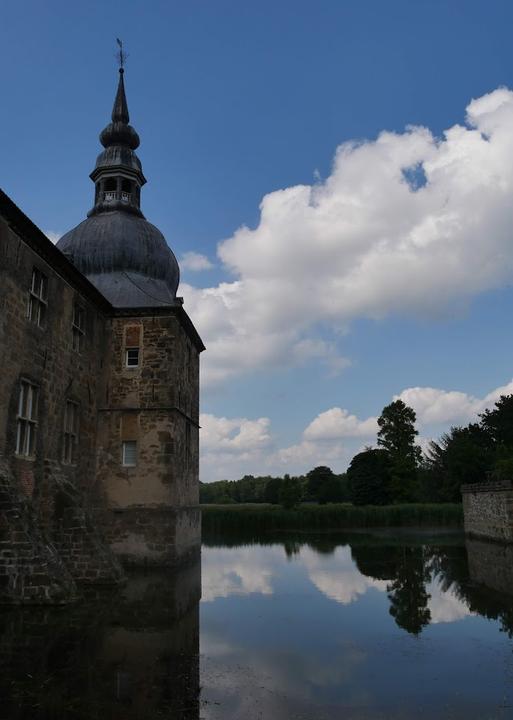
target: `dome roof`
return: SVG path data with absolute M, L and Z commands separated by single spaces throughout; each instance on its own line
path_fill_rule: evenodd
M 119 209 L 92 215 L 62 237 L 56 245 L 115 307 L 137 307 L 175 304 L 179 278 L 179 266 L 163 235 L 156 227 L 140 216 Z

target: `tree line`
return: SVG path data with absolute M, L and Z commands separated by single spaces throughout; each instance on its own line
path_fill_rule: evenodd
M 424 454 L 416 443 L 417 432 L 415 411 L 401 400 L 397 400 L 384 407 L 379 419 L 376 447 L 369 446 L 354 456 L 346 473 L 336 475 L 328 466 L 318 466 L 303 476 L 259 477 L 248 475 L 237 481 L 220 481 L 208 484 L 200 483 L 200 503 L 272 503 L 291 508 L 301 502 L 350 502 L 356 505 L 382 505 L 413 502 L 461 502 L 461 484 L 490 482 L 513 478 L 513 395 L 501 396 L 492 409 L 488 409 L 478 416 L 478 421 L 464 426 L 453 426 L 436 441 L 430 441 Z
M 233 481 L 224 480 L 210 483 L 200 483 L 200 502 L 208 504 L 213 503 L 225 504 L 238 503 L 263 503 L 280 504 L 284 507 L 289 508 L 293 507 L 300 502 L 315 502 L 324 504 L 330 502 L 350 502 L 350 497 L 346 473 L 336 475 L 329 467 L 319 466 L 302 476 L 292 477 L 286 473 L 283 477 L 246 475 L 239 480 Z

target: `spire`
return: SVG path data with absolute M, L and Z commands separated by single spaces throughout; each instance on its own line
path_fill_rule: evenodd
M 129 120 L 129 115 L 124 85 L 124 69 L 122 65 L 119 69 L 119 79 L 117 93 L 115 99 L 111 117 L 113 123 L 122 123 L 128 126 Z
M 122 43 L 118 39 L 119 51 L 119 80 L 111 116 L 111 121 L 100 134 L 99 138 L 104 149 L 97 158 L 96 165 L 90 176 L 95 184 L 95 203 L 89 215 L 93 215 L 103 211 L 121 210 L 142 216 L 140 208 L 140 188 L 146 183 L 140 161 L 135 152 L 140 143 L 138 134 L 129 123 L 129 115 L 124 83 L 124 63 L 126 56 L 122 48 Z
M 111 117 L 112 122 L 104 128 L 100 135 L 100 142 L 106 148 L 113 146 L 128 146 L 131 150 L 135 150 L 140 144 L 139 136 L 135 130 L 129 123 L 129 115 L 124 84 L 124 69 L 121 65 L 119 69 L 119 80 Z
M 124 85 L 124 67 L 127 55 L 123 50 L 123 43 L 119 38 L 115 38 L 119 48 L 117 55 L 119 63 L 119 79 L 117 92 L 111 117 L 113 123 L 122 123 L 128 126 L 129 120 L 129 116 Z

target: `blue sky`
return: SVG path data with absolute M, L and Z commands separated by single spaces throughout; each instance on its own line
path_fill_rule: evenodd
M 410 1 L 238 2 L 49 2 L 4 3 L 0 33 L 3 109 L 0 115 L 1 186 L 45 232 L 61 234 L 80 222 L 91 205 L 93 186 L 88 177 L 99 149 L 98 134 L 108 120 L 116 85 L 115 37 L 123 38 L 128 54 L 126 83 L 131 120 L 142 138 L 139 153 L 148 182 L 142 199 L 145 216 L 161 229 L 181 263 L 185 305 L 209 347 L 203 358 L 203 480 L 271 472 L 302 472 L 321 462 L 342 470 L 355 451 L 374 440 L 373 417 L 401 392 L 416 407 L 423 442 L 449 426 L 473 418 L 513 377 L 511 320 L 513 255 L 509 233 L 513 225 L 513 97 L 500 87 L 513 88 L 513 5 L 509 2 Z M 404 169 L 427 174 L 427 187 L 418 189 L 397 178 Z M 195 270 L 191 252 L 203 256 L 195 262 L 211 269 Z

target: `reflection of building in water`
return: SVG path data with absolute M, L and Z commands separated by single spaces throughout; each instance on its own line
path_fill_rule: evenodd
M 171 578 L 159 573 L 132 576 L 124 589 L 111 594 L 95 597 L 63 612 L 56 609 L 9 610 L 0 615 L 0 692 L 3 703 L 3 717 L 7 720 L 60 720 L 67 718 L 114 720 L 145 720 L 162 716 L 180 720 L 199 719 L 199 605 L 201 576 L 199 563 L 182 570 Z
M 467 538 L 466 543 L 468 558 L 469 578 L 478 584 L 482 584 L 493 590 L 513 595 L 513 545 L 486 541 L 481 539 Z

